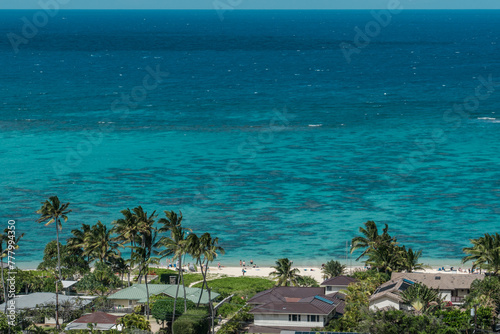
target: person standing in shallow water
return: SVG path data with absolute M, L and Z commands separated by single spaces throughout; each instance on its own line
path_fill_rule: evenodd
M 242 260 L 240 260 L 240 268 L 242 265 Z

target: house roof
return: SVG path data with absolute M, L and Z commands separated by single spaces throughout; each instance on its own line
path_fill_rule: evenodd
M 432 289 L 441 290 L 469 289 L 473 281 L 477 279 L 483 280 L 486 275 L 472 274 L 451 274 L 445 273 L 441 274 L 423 273 L 392 273 L 391 280 L 403 279 L 407 279 L 413 281 L 423 284 Z
M 303 298 L 318 295 L 324 295 L 324 288 L 316 287 L 318 288 L 310 287 L 274 287 L 274 288 L 260 292 L 250 299 L 248 301 L 249 304 L 260 304 L 267 303 L 272 301 L 279 302 L 283 302 L 287 300 L 296 299 L 298 298 L 299 300 Z
M 311 314 L 328 315 L 345 302 L 336 296 L 337 294 L 325 296 L 322 288 L 308 288 L 286 287 L 276 287 L 260 293 L 249 300 L 247 303 L 257 305 L 249 312 L 253 314 L 274 314 L 278 313 L 295 314 Z M 343 309 L 343 306 L 339 309 Z
M 109 296 L 108 299 L 115 300 L 135 300 L 139 303 L 146 303 L 147 299 L 146 288 L 146 284 L 135 284 L 132 286 L 121 290 Z M 163 294 L 171 298 L 175 298 L 177 287 L 177 285 L 161 284 L 148 284 L 149 296 Z M 199 288 L 192 288 L 186 287 L 186 299 L 190 300 L 197 303 L 202 290 Z M 202 295 L 201 302 L 203 304 L 208 304 L 209 302 L 207 290 L 204 290 Z M 179 288 L 178 298 L 184 298 L 184 293 L 183 288 Z M 211 297 L 213 301 L 215 299 L 220 295 L 214 292 L 211 292 Z
M 397 278 L 399 279 L 394 279 L 387 282 L 381 285 L 376 289 L 374 293 L 370 298 L 370 303 L 383 297 L 389 298 L 395 301 L 402 301 L 400 294 L 416 282 L 405 278 Z
M 51 304 L 55 304 L 56 298 L 56 294 L 48 292 L 39 292 L 26 295 L 16 295 L 15 299 L 16 309 L 28 309 Z M 87 300 L 72 296 L 63 295 L 59 294 L 58 298 L 60 304 L 64 302 L 69 301 L 76 304 L 79 300 L 82 306 L 86 305 L 92 301 L 87 299 Z M 5 302 L 0 305 L 0 311 L 3 311 L 5 308 Z
M 321 283 L 321 286 L 347 286 L 352 283 L 356 283 L 357 281 L 356 279 L 351 277 L 342 275 L 343 276 L 339 276 L 328 279 Z
M 75 323 L 84 323 L 111 324 L 116 324 L 116 321 L 121 317 L 102 312 L 98 311 L 100 312 L 96 312 L 89 314 L 83 315 L 83 316 L 73 321 Z

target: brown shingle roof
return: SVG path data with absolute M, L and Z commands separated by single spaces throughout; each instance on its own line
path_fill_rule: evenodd
M 285 287 L 277 287 L 260 293 L 249 300 L 248 303 L 256 305 L 249 313 L 256 314 L 283 313 L 294 314 L 318 314 L 327 315 L 334 311 L 340 305 L 345 303 L 340 298 L 344 295 L 336 294 L 325 296 L 322 288 L 307 288 Z
M 255 296 L 248 300 L 248 304 L 261 304 L 271 302 L 285 302 L 287 298 L 297 298 L 301 299 L 312 296 L 324 294 L 324 288 L 304 287 L 274 287 L 274 288 L 261 292 L 255 295 Z
M 423 273 L 392 273 L 391 280 L 403 279 L 405 278 L 425 285 L 430 288 L 435 289 L 445 290 L 464 289 L 470 289 L 471 284 L 474 280 L 479 279 L 481 280 L 484 279 L 485 275 L 473 274 L 451 274 L 445 273 L 441 274 Z
M 338 276 L 325 280 L 322 284 L 321 282 L 321 286 L 347 286 L 352 283 L 356 283 L 357 281 L 356 279 L 348 276 Z
M 117 316 L 116 316 L 108 314 L 104 312 L 96 312 L 89 314 L 85 315 L 73 321 L 75 323 L 88 323 L 107 324 L 116 324 L 117 319 L 121 317 Z

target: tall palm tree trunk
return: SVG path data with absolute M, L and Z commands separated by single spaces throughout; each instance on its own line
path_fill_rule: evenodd
M 186 289 L 184 281 L 182 266 L 180 268 L 181 275 L 181 279 L 183 288 L 184 296 L 184 312 L 188 311 L 187 310 L 187 302 L 186 293 Z
M 211 299 L 211 290 L 212 289 L 208 288 L 208 284 L 207 287 L 207 288 L 209 300 L 210 309 L 211 319 L 211 330 L 212 334 L 216 333 L 215 332 L 214 320 L 215 316 L 214 311 L 214 306 Z
M 58 267 L 57 265 L 58 271 L 58 279 L 56 279 L 56 312 L 55 317 L 56 315 L 55 321 L 56 319 L 56 329 L 60 329 L 59 322 L 59 313 L 58 292 L 58 284 L 62 277 L 61 273 L 60 256 L 59 235 L 59 222 L 58 218 L 55 219 L 56 233 L 56 239 L 58 258 Z
M 203 263 L 200 258 L 199 263 L 200 267 L 203 278 L 203 281 L 199 298 L 197 305 L 198 308 L 200 304 L 203 292 L 204 287 L 207 286 L 208 286 L 206 280 L 206 270 L 204 273 L 203 267 Z
M 149 295 L 148 282 L 147 277 L 148 279 L 148 269 L 146 266 L 145 279 L 146 289 L 147 297 L 146 314 L 147 320 L 149 320 L 149 311 L 150 313 L 149 306 L 150 306 L 149 301 Z
M 179 287 L 179 280 L 177 280 L 177 286 L 176 293 L 174 301 L 173 313 L 172 318 L 172 334 L 174 334 L 174 329 L 173 324 L 175 320 L 176 308 L 177 301 L 178 297 Z M 181 272 L 182 264 L 182 257 L 183 256 L 179 257 L 179 275 L 181 275 L 182 271 Z

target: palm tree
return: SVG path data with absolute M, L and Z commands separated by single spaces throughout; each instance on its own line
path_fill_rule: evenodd
M 156 229 L 152 227 L 154 226 L 156 216 L 154 210 L 152 214 L 148 216 L 148 213 L 144 211 L 142 207 L 139 206 L 133 209 L 136 225 L 137 223 L 137 238 L 139 243 L 142 248 L 146 247 L 147 238 L 151 237 L 152 232 Z M 143 268 L 139 266 L 139 279 L 138 277 L 139 282 L 142 282 L 142 278 Z
M 365 248 L 365 249 L 362 253 L 356 260 L 357 261 L 361 258 L 366 255 L 373 250 L 377 248 L 380 244 L 395 241 L 397 241 L 389 236 L 388 231 L 388 225 L 386 224 L 381 235 L 379 235 L 377 226 L 374 221 L 368 221 L 364 224 L 366 228 L 360 227 L 359 231 L 364 235 L 353 238 L 351 242 L 351 253 L 358 249 Z
M 396 242 L 391 242 L 389 243 L 382 243 L 368 253 L 368 259 L 364 262 L 372 267 L 376 268 L 380 272 L 384 272 L 388 274 L 394 271 L 400 271 L 403 266 L 403 261 L 402 248 L 398 246 Z
M 74 229 L 70 232 L 73 234 L 73 237 L 68 238 L 67 242 L 67 246 L 72 249 L 81 249 L 83 253 L 83 249 L 85 246 L 85 238 L 87 234 L 91 232 L 91 226 L 83 223 L 81 229 Z M 90 255 L 87 256 L 87 260 L 89 263 L 91 262 Z
M 63 219 L 66 223 L 68 219 L 67 215 L 72 211 L 67 209 L 70 203 L 61 203 L 57 196 L 53 196 L 44 202 L 42 202 L 41 208 L 37 212 L 41 217 L 37 219 L 37 223 L 46 222 L 45 226 L 47 226 L 54 222 L 56 227 L 56 239 L 58 255 L 58 272 L 59 276 L 56 280 L 56 328 L 60 329 L 58 318 L 59 309 L 58 296 L 58 284 L 62 278 L 60 264 L 59 230 L 62 228 L 61 219 Z
M 486 233 L 484 236 L 479 238 L 470 240 L 473 246 L 464 248 L 462 252 L 469 254 L 462 259 L 462 264 L 472 260 L 473 262 L 472 269 L 478 268 L 490 271 L 494 275 L 498 275 L 500 268 L 500 234 L 496 233 L 492 235 Z
M 207 288 L 212 321 L 211 326 L 213 332 L 214 326 L 214 312 L 213 305 L 211 301 L 211 290 L 208 286 L 207 279 L 207 275 L 209 264 L 215 260 L 219 252 L 221 255 L 225 254 L 224 249 L 218 245 L 219 240 L 217 237 L 213 239 L 209 233 L 204 233 L 199 239 L 196 234 L 192 233 L 187 237 L 188 249 L 189 254 L 196 260 L 200 267 L 203 278 L 203 281 L 197 307 L 199 306 L 205 286 Z
M 132 263 L 134 248 L 138 237 L 139 231 L 139 225 L 137 222 L 137 218 L 131 210 L 128 208 L 120 212 L 125 217 L 112 222 L 113 226 L 113 232 L 117 234 L 117 238 L 116 236 L 114 240 L 120 242 L 120 247 L 125 247 L 125 244 L 129 243 L 131 251 L 130 258 L 127 262 Z M 129 281 L 128 285 L 130 286 L 130 277 L 133 267 L 134 266 L 130 265 L 128 275 Z
M 112 230 L 108 230 L 106 225 L 103 225 L 99 220 L 96 225 L 92 226 L 90 231 L 85 235 L 84 240 L 84 255 L 92 256 L 102 263 L 109 263 L 113 259 L 117 258 L 121 255 L 117 249 L 119 245 L 113 241 L 112 234 Z
M 15 234 L 15 227 L 11 229 L 13 225 L 9 225 L 9 227 L 5 229 L 3 234 L 0 235 L 0 255 L 1 275 L 2 285 L 4 294 L 4 298 L 5 308 L 4 313 L 7 314 L 7 308 L 8 304 L 7 299 L 7 287 L 6 282 L 4 278 L 4 265 L 3 258 L 8 257 L 10 252 L 19 248 L 18 244 L 20 240 L 25 234 L 25 232 L 16 237 Z M 5 242 L 5 248 L 3 247 Z
M 179 272 L 179 276 L 184 290 L 184 300 L 185 312 L 187 309 L 186 294 L 183 275 L 182 262 L 182 258 L 188 251 L 189 245 L 186 239 L 187 236 L 192 230 L 188 228 L 182 227 L 182 212 L 178 215 L 172 211 L 164 211 L 166 218 L 161 218 L 158 222 L 163 225 L 158 231 L 161 233 L 170 233 L 170 237 L 163 236 L 157 244 L 157 247 L 163 247 L 164 249 L 158 253 L 161 257 L 172 256 L 173 261 L 177 260 L 179 264 L 178 268 Z M 176 303 L 178 298 L 179 286 L 179 282 L 177 282 L 177 286 L 173 309 L 172 324 L 175 320 Z
M 150 312 L 149 303 L 149 289 L 147 279 L 150 264 L 157 264 L 159 259 L 151 257 L 153 253 L 156 244 L 157 230 L 154 226 L 156 216 L 155 211 L 150 215 L 140 206 L 133 209 L 134 215 L 134 219 L 137 225 L 138 233 L 138 241 L 140 242 L 140 246 L 134 247 L 134 252 L 133 263 L 137 263 L 139 268 L 139 281 L 142 281 L 142 276 L 145 275 L 145 280 L 147 296 L 147 301 L 146 314 L 148 321 Z
M 402 263 L 402 269 L 407 271 L 409 273 L 413 272 L 415 270 L 420 270 L 425 269 L 426 265 L 425 267 L 423 263 L 418 262 L 420 257 L 422 253 L 422 250 L 421 250 L 414 252 L 410 247 L 407 251 L 404 245 L 401 247 Z
M 297 278 L 298 277 L 299 269 L 295 268 L 292 269 L 292 262 L 287 258 L 281 258 L 276 261 L 276 266 L 272 267 L 276 270 L 269 274 L 277 278 L 277 286 L 291 286 L 289 285 L 295 286 L 299 285 Z
M 346 266 L 342 264 L 338 261 L 331 260 L 326 263 L 322 269 L 324 279 L 328 279 L 342 275 L 345 272 Z
M 420 315 L 426 313 L 431 310 L 442 301 L 439 293 L 435 290 L 431 289 L 425 285 L 416 283 L 401 293 L 401 296 L 405 304 L 412 306 L 416 313 Z
M 134 258 L 131 264 L 138 264 L 139 268 L 140 268 L 139 275 L 144 275 L 145 279 L 145 283 L 147 296 L 147 303 L 145 311 L 147 319 L 149 320 L 150 308 L 150 301 L 148 280 L 149 266 L 153 264 L 159 264 L 159 259 L 151 256 L 153 252 L 153 247 L 156 242 L 157 232 L 155 231 L 146 239 L 144 247 L 135 246 Z

